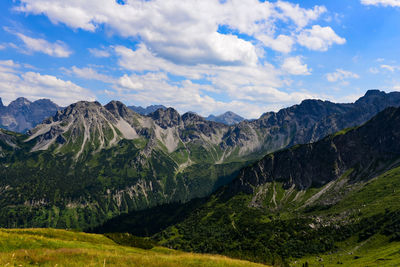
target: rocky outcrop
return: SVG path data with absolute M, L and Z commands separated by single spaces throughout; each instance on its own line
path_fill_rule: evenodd
M 157 124 L 162 128 L 164 128 L 164 129 L 180 125 L 182 121 L 180 115 L 175 109 L 171 108 L 166 108 L 168 109 L 159 109 L 149 114 L 149 118 L 150 116 L 154 121 Z

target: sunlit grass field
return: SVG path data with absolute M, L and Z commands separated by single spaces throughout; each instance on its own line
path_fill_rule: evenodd
M 227 258 L 222 256 L 197 254 L 181 252 L 160 247 L 155 247 L 149 250 L 118 245 L 103 235 L 82 233 L 64 230 L 48 229 L 0 229 L 0 266 L 101 266 L 169 266 L 173 267 L 188 266 L 211 266 L 220 267 L 227 266 L 248 267 L 265 266 L 264 265 Z
M 375 235 L 361 244 L 357 244 L 351 240 L 342 243 L 336 252 L 317 256 L 311 256 L 298 260 L 293 260 L 291 266 L 297 266 L 301 267 L 307 262 L 309 267 L 316 266 L 322 266 L 326 267 L 333 266 L 352 266 L 356 267 L 381 266 L 400 266 L 400 242 L 389 242 L 387 237 L 379 235 Z

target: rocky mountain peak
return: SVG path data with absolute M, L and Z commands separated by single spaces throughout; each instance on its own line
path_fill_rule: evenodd
M 39 106 L 43 108 L 55 108 L 59 109 L 60 107 L 49 99 L 40 99 L 35 101 L 31 104 L 37 105 L 35 106 Z
M 48 99 L 42 99 L 32 102 L 25 98 L 21 97 L 13 101 L 7 106 L 0 105 L 1 109 L 0 116 L 0 124 L 4 128 L 13 131 L 21 132 L 25 132 L 43 121 L 44 119 L 54 115 L 61 107 L 52 102 Z
M 108 104 L 104 107 L 97 101 L 93 102 L 81 101 L 66 107 L 63 111 L 58 111 L 56 115 L 46 120 L 28 133 L 30 136 L 27 141 L 34 139 L 37 141 L 33 151 L 49 149 L 49 147 L 54 146 L 56 151 L 67 152 L 73 152 L 76 158 L 89 153 L 99 151 L 103 148 L 110 147 L 122 139 L 134 139 L 138 135 L 130 123 L 123 119 L 123 115 L 128 112 L 134 113 L 126 108 L 121 102 L 113 101 Z
M 85 120 L 85 122 L 95 121 L 105 119 L 114 121 L 117 119 L 113 115 L 104 108 L 100 103 L 96 101 L 92 102 L 86 101 L 80 101 L 70 105 L 63 110 L 58 111 L 56 115 L 44 121 L 44 123 L 50 123 L 54 121 L 57 122 L 57 121 L 62 122 L 62 121 L 67 122 L 74 121 L 79 120 L 77 121 Z
M 199 115 L 193 112 L 188 112 L 182 115 L 182 119 L 185 123 L 199 121 L 204 121 L 205 119 Z
M 229 125 L 231 125 L 236 124 L 245 120 L 244 118 L 231 111 L 228 111 L 218 116 L 212 115 L 209 116 L 205 119 L 207 120 L 222 123 Z
M 385 92 L 381 91 L 378 89 L 372 89 L 368 90 L 365 94 L 365 97 L 378 96 L 384 96 L 385 94 Z
M 165 129 L 169 127 L 177 126 L 177 125 L 181 124 L 182 120 L 181 116 L 180 115 L 176 110 L 172 108 L 169 108 L 165 109 L 161 108 L 150 114 L 149 115 L 160 127 Z
M 364 96 L 359 99 L 354 103 L 359 104 L 373 104 L 378 102 L 376 101 L 385 101 L 390 100 L 389 97 L 391 94 L 396 93 L 399 95 L 400 95 L 400 93 L 396 92 L 391 93 L 387 94 L 385 92 L 378 90 L 374 90 L 376 89 L 372 90 L 368 90 Z
M 1 97 L 0 98 L 0 108 L 3 107 L 4 107 Z
M 23 106 L 28 106 L 33 102 L 31 102 L 27 99 L 23 97 L 20 97 L 10 103 L 8 106 L 8 107 L 12 109 L 13 108 L 19 108 Z
M 122 102 L 113 100 L 104 106 L 104 107 L 116 117 L 119 118 L 119 117 L 126 118 L 131 114 L 132 114 L 132 110 L 131 110 L 125 105 Z

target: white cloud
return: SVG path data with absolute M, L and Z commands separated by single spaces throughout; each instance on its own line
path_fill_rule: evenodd
M 14 68 L 19 68 L 20 66 L 20 64 L 15 62 L 12 60 L 0 60 L 0 65 L 5 67 Z
M 318 19 L 321 15 L 327 11 L 327 9 L 323 6 L 316 6 L 312 9 L 305 9 L 300 7 L 299 4 L 294 4 L 287 2 L 282 1 L 278 1 L 276 4 L 278 8 L 282 10 L 282 14 L 287 17 L 293 20 L 298 27 L 302 28 L 308 25 L 310 21 Z
M 11 101 L 18 97 L 22 96 L 30 99 L 49 98 L 60 105 L 66 105 L 81 100 L 88 100 L 93 101 L 95 98 L 91 92 L 69 81 L 65 81 L 54 76 L 50 75 L 45 75 L 35 72 L 22 72 L 17 69 L 21 65 L 10 60 L 0 63 L 0 79 L 1 97 L 6 103 Z M 1 66 L 8 66 L 8 68 L 1 68 Z
M 95 57 L 101 58 L 105 58 L 110 57 L 110 52 L 105 49 L 90 48 L 88 49 L 91 54 Z
M 268 64 L 227 66 L 220 66 L 201 64 L 195 65 L 190 67 L 182 65 L 175 64 L 157 56 L 147 49 L 145 45 L 140 45 L 135 51 L 122 46 L 115 47 L 115 51 L 119 58 L 119 65 L 125 69 L 139 72 L 148 71 L 169 73 L 191 79 L 197 80 L 202 78 L 211 81 L 215 90 L 222 90 L 236 96 L 247 93 L 245 88 L 257 86 L 264 87 L 277 87 L 283 85 L 278 77 L 278 73 L 273 66 Z
M 104 25 L 124 37 L 140 38 L 146 45 L 159 56 L 177 63 L 194 64 L 202 63 L 207 64 L 253 64 L 255 59 L 254 43 L 227 33 L 223 34 L 217 30 L 222 26 L 253 37 L 268 47 L 278 51 L 286 52 L 290 51 L 294 41 L 291 36 L 317 19 L 328 10 L 323 6 L 316 6 L 308 9 L 285 1 L 271 2 L 261 2 L 257 0 L 231 0 L 221 1 L 211 0 L 193 1 L 158 0 L 148 1 L 134 0 L 126 1 L 124 5 L 119 4 L 114 0 L 94 0 L 78 1 L 48 0 L 22 0 L 16 10 L 23 12 L 35 14 L 44 14 L 54 23 L 63 23 L 74 29 L 83 29 L 89 31 L 95 31 L 99 25 Z M 287 27 L 277 27 L 278 22 L 286 23 Z M 282 34 L 285 29 L 293 32 L 290 34 Z M 285 44 L 283 48 L 278 43 Z
M 360 78 L 358 74 L 352 73 L 352 72 L 341 69 L 336 69 L 336 71 L 335 72 L 326 74 L 326 77 L 329 82 L 343 81 L 347 79 L 358 79 Z
M 135 104 L 145 105 L 155 103 L 162 103 L 176 107 L 181 110 L 192 110 L 207 115 L 207 111 L 214 113 L 235 108 L 248 117 L 254 117 L 270 109 L 296 103 L 313 95 L 307 92 L 288 93 L 281 89 L 288 82 L 282 79 L 283 72 L 267 62 L 268 48 L 286 54 L 295 50 L 298 44 L 313 50 L 325 51 L 334 44 L 342 44 L 346 41 L 341 38 L 329 27 L 312 26 L 328 10 L 323 6 L 314 6 L 310 8 L 303 8 L 299 5 L 283 1 L 235 0 L 220 1 L 216 0 L 189 0 L 185 1 L 167 0 L 128 0 L 122 5 L 113 0 L 64 1 L 60 0 L 20 0 L 16 10 L 29 14 L 44 14 L 55 24 L 62 23 L 74 29 L 81 29 L 94 32 L 99 29 L 139 42 L 136 48 L 120 46 L 94 48 L 88 49 L 92 55 L 98 57 L 107 57 L 115 53 L 121 71 L 126 73 L 113 82 L 113 87 L 106 92 L 122 99 L 135 99 Z M 287 73 L 299 75 L 309 74 L 311 70 L 298 57 L 294 57 L 283 64 Z M 70 70 L 74 75 L 104 80 L 103 74 L 92 69 L 76 67 Z M 224 101 L 217 101 L 215 95 L 220 95 Z M 318 46 L 310 44 L 316 41 Z
M 340 37 L 333 31 L 331 27 L 322 27 L 318 25 L 314 25 L 311 29 L 307 29 L 302 31 L 297 37 L 299 44 L 306 47 L 311 50 L 325 51 L 329 50 L 327 49 L 334 44 L 343 44 L 347 41 L 345 39 Z
M 361 0 L 361 3 L 365 5 L 372 5 L 376 6 L 381 5 L 386 7 L 387 6 L 396 7 L 400 7 L 400 0 Z
M 386 65 L 388 64 L 383 64 L 379 66 L 381 67 L 379 68 L 385 69 L 391 72 L 400 71 L 400 66 Z
M 296 103 L 306 98 L 314 96 L 308 92 L 289 93 L 276 89 L 282 85 L 282 81 L 277 77 L 279 72 L 272 66 L 268 64 L 257 66 L 227 66 L 197 65 L 189 68 L 169 62 L 152 54 L 143 44 L 136 51 L 120 46 L 115 48 L 121 66 L 136 72 L 130 75 L 126 74 L 120 77 L 113 90 L 108 90 L 109 95 L 123 99 L 134 99 L 134 104 L 147 105 L 155 103 L 160 103 L 175 107 L 181 111 L 191 110 L 203 115 L 211 113 L 220 113 L 229 109 L 234 110 L 246 117 L 251 118 L 257 117 L 266 111 L 287 105 Z M 203 78 L 210 84 L 199 84 L 184 78 L 180 81 L 170 82 L 167 73 L 189 77 Z M 218 101 L 209 96 L 209 92 L 226 95 L 225 101 Z
M 170 83 L 166 74 L 161 72 L 150 72 L 143 75 L 134 74 L 128 75 L 123 75 L 115 85 L 113 90 L 106 91 L 112 97 L 129 100 L 132 104 L 145 106 L 150 104 L 159 103 L 177 108 L 180 112 L 189 111 L 194 111 L 204 116 L 211 114 L 218 114 L 228 110 L 232 110 L 248 118 L 256 118 L 266 111 L 275 110 L 289 104 L 294 104 L 304 99 L 314 97 L 313 95 L 305 92 L 289 93 L 283 92 L 270 87 L 264 88 L 248 85 L 246 88 L 242 87 L 243 93 L 238 90 L 238 95 L 237 99 L 224 101 L 218 101 L 204 93 L 209 90 L 206 85 L 202 85 L 194 83 L 188 80 L 184 80 L 178 83 L 172 84 Z M 232 84 L 226 84 L 226 86 L 232 86 L 235 82 Z M 163 87 L 163 90 L 158 89 Z
M 309 75 L 311 74 L 311 70 L 309 70 L 307 64 L 303 64 L 300 56 L 295 56 L 297 57 L 290 57 L 285 59 L 282 65 L 282 69 L 286 72 L 293 75 Z
M 16 32 L 7 28 L 3 28 L 7 31 L 15 35 L 19 38 L 21 39 L 24 44 L 27 51 L 24 52 L 41 52 L 50 56 L 65 58 L 63 57 L 69 57 L 72 53 L 72 52 L 64 42 L 60 41 L 59 40 L 54 43 L 51 43 L 44 39 L 38 38 L 38 39 L 30 37 L 18 32 Z
M 66 73 L 70 75 L 74 75 L 81 78 L 89 80 L 96 80 L 101 81 L 107 83 L 113 83 L 115 80 L 111 77 L 107 75 L 100 73 L 94 69 L 89 67 L 81 68 L 79 68 L 75 66 L 74 66 L 70 68 L 72 69 L 67 69 L 63 68 L 63 69 Z
M 292 48 L 295 43 L 294 39 L 292 37 L 285 35 L 280 35 L 274 39 L 273 37 L 266 35 L 259 35 L 258 38 L 260 40 L 268 47 L 272 48 L 273 50 L 278 51 L 284 53 L 288 53 L 292 51 Z

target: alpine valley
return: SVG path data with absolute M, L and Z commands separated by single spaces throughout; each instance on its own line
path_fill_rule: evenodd
M 305 100 L 299 104 L 274 112 L 266 112 L 257 120 L 244 120 L 233 113 L 225 113 L 223 123 L 211 118 L 206 119 L 192 112 L 181 115 L 174 109 L 162 106 L 154 111 L 137 113 L 119 101 L 113 101 L 103 106 L 97 102 L 78 102 L 64 108 L 55 105 L 39 115 L 53 113 L 39 124 L 13 119 L 13 126 L 0 130 L 0 226 L 7 228 L 29 228 L 34 227 L 69 228 L 103 233 L 124 232 L 147 237 L 159 245 L 191 252 L 212 253 L 268 264 L 301 266 L 311 263 L 333 265 L 357 260 L 361 267 L 379 263 L 393 265 L 400 264 L 400 205 L 400 93 L 371 90 L 354 103 L 340 104 L 318 100 Z M 25 114 L 21 111 L 10 112 L 11 103 L 8 107 L 0 106 L 0 118 L 11 118 L 11 114 Z M 28 103 L 20 98 L 21 108 L 39 102 L 41 109 L 45 100 Z

